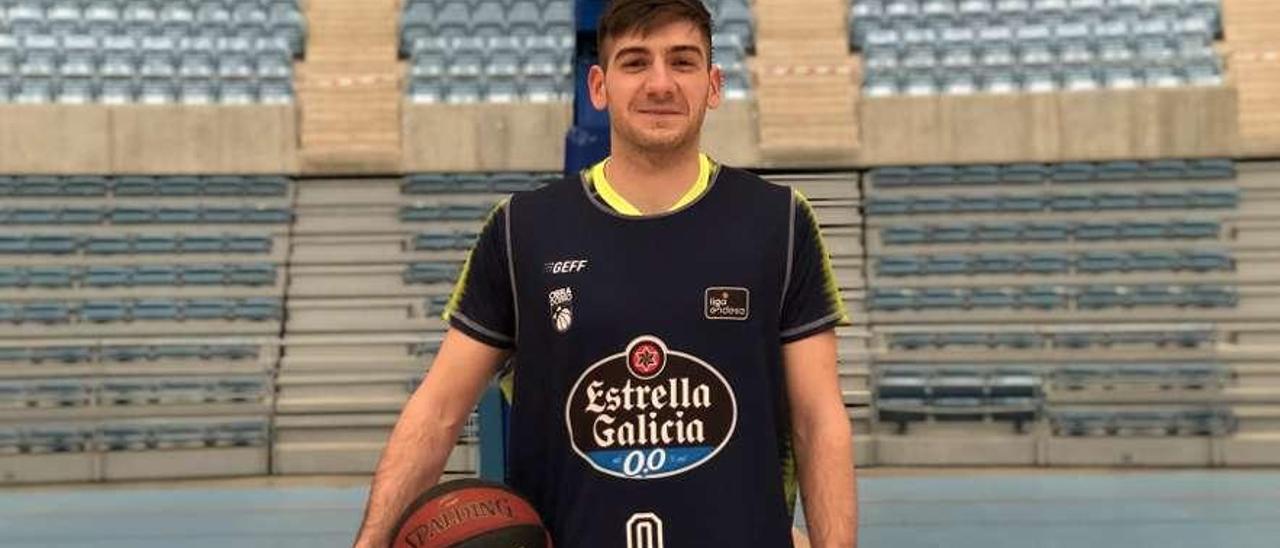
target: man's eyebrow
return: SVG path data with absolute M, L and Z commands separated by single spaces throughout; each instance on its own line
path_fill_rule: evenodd
M 626 55 L 641 54 L 649 54 L 649 50 L 647 48 L 636 46 L 622 48 L 614 52 L 613 58 L 616 59 L 620 58 Z
M 678 53 L 694 53 L 700 55 L 705 55 L 703 48 L 695 45 L 686 44 L 684 45 L 678 45 L 671 48 L 668 51 L 673 54 Z

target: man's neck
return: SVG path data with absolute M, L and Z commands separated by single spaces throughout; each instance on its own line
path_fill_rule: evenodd
M 699 153 L 696 145 L 661 154 L 649 154 L 632 150 L 614 149 L 605 168 L 605 173 L 610 185 L 625 199 L 646 215 L 669 210 L 689 189 L 699 176 Z

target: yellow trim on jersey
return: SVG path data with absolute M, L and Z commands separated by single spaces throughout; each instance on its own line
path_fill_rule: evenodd
M 822 260 L 822 267 L 824 282 L 824 288 L 828 299 L 833 306 L 833 312 L 838 312 L 837 325 L 846 326 L 852 324 L 851 320 L 844 302 L 840 295 L 829 254 L 823 241 L 816 216 L 808 200 L 799 190 L 795 190 L 796 195 L 808 216 L 815 232 L 813 236 L 817 243 Z
M 465 292 L 472 260 L 475 252 L 476 243 L 472 243 L 472 248 L 468 253 L 467 257 L 456 281 L 449 300 L 448 300 L 440 317 L 444 322 L 448 323 L 452 314 L 459 306 Z M 500 209 L 505 206 L 508 200 L 504 199 L 493 207 L 484 221 L 482 233 L 495 228 L 489 226 L 493 221 L 495 216 Z
M 592 166 L 590 170 L 590 179 L 596 191 L 604 202 L 620 214 L 632 216 L 643 216 L 642 212 L 620 195 L 608 181 L 605 172 L 605 166 L 610 159 L 606 159 Z M 697 179 L 684 195 L 671 206 L 668 211 L 673 211 L 689 204 L 701 195 L 708 187 L 712 170 L 712 162 L 706 154 L 699 153 L 699 171 Z

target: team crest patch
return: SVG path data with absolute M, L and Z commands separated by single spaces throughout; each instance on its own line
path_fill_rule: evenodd
M 570 439 L 575 452 L 597 471 L 616 477 L 641 480 L 668 477 L 689 471 L 711 460 L 724 448 L 734 432 L 737 416 L 736 397 L 728 382 L 715 367 L 696 356 L 668 348 L 660 338 L 647 335 L 632 340 L 623 351 L 605 358 L 588 367 L 577 380 L 566 402 L 565 417 Z
M 573 318 L 572 303 L 573 297 L 572 289 L 568 287 L 552 290 L 548 296 L 550 306 L 552 323 L 556 331 L 560 333 L 564 333 L 568 331 L 572 324 Z
M 704 318 L 712 320 L 747 320 L 749 316 L 749 289 L 740 287 L 710 287 L 705 290 L 704 307 Z

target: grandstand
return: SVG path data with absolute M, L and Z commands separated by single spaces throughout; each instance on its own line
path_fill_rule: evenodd
M 558 181 L 574 107 L 578 45 L 574 6 L 569 0 L 225 1 L 0 0 L 0 483 L 370 473 L 399 410 L 431 361 L 446 326 L 437 317 L 485 216 L 505 195 Z M 1272 274 L 1280 257 L 1280 166 L 1266 161 L 1280 153 L 1277 10 L 1266 0 L 720 0 L 708 3 L 715 16 L 714 57 L 725 72 L 725 103 L 708 117 L 703 146 L 716 158 L 802 190 L 814 205 L 854 326 L 839 329 L 841 384 L 861 466 L 1256 466 L 1280 464 L 1280 370 L 1271 347 L 1280 341 L 1280 285 Z M 476 473 L 478 428 L 473 422 L 446 467 L 450 473 Z

